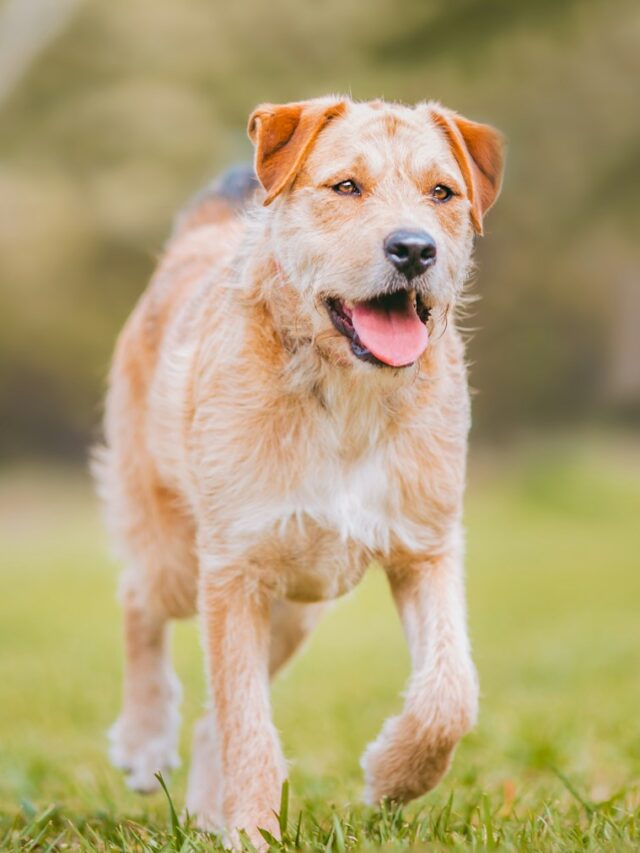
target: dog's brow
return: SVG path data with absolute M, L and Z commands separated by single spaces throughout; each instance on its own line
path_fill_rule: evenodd
M 447 179 L 459 183 L 462 178 L 455 159 L 452 155 L 448 146 L 439 136 L 432 135 L 427 128 L 416 144 L 409 147 L 402 160 L 404 169 L 423 180 L 432 176 L 440 180 Z
M 333 180 L 338 180 L 342 178 L 356 177 L 363 181 L 370 181 L 375 179 L 375 175 L 371 158 L 359 153 L 354 157 L 337 160 L 331 163 L 326 164 L 316 173 L 316 178 L 319 183 L 328 183 Z
M 455 193 L 462 193 L 464 190 L 464 185 L 460 175 L 455 173 L 450 167 L 449 163 L 443 163 L 438 160 L 432 160 L 428 162 L 423 161 L 417 161 L 416 158 L 409 156 L 404 167 L 409 174 L 415 176 L 415 178 L 425 190 L 438 183 L 443 183 L 450 187 Z

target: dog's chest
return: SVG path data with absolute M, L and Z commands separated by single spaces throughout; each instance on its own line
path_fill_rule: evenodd
M 272 506 L 277 516 L 268 536 L 268 547 L 273 557 L 271 563 L 277 571 L 283 594 L 292 599 L 313 600 L 336 597 L 350 590 L 360 579 L 375 552 L 387 549 L 392 518 L 386 475 L 380 459 L 372 457 L 345 468 L 325 460 L 325 464 L 314 466 L 298 488 Z
M 207 523 L 211 525 L 212 554 L 208 555 L 211 570 L 234 563 L 252 566 L 282 595 L 303 600 L 330 598 L 345 592 L 357 582 L 371 559 L 381 560 L 400 552 L 422 554 L 433 549 L 442 533 L 442 489 L 432 485 L 441 480 L 438 467 L 438 442 L 427 440 L 430 434 L 419 414 L 401 421 L 362 398 L 354 402 L 345 395 L 342 413 L 337 407 L 321 409 L 312 405 L 294 410 L 281 405 L 260 409 L 260 424 L 248 417 L 231 429 L 218 429 L 207 438 L 207 456 L 201 468 L 207 493 Z M 217 417 L 237 409 L 219 405 L 213 415 Z M 233 444 L 221 442 L 221 434 L 235 436 Z
M 316 600 L 335 597 L 345 593 L 357 583 L 373 558 L 384 558 L 396 541 L 410 548 L 423 548 L 428 531 L 403 510 L 402 484 L 384 452 L 373 450 L 349 465 L 329 457 L 310 467 L 298 487 L 271 505 L 271 519 L 259 549 L 263 559 L 267 555 L 283 595 L 298 600 Z
M 342 542 L 352 541 L 372 550 L 386 550 L 389 542 L 390 531 L 396 524 L 397 485 L 383 452 L 373 450 L 352 464 L 345 464 L 336 458 L 321 460 L 309 470 L 303 482 L 290 497 L 289 511 L 297 516 L 310 518 L 325 530 L 330 531 Z

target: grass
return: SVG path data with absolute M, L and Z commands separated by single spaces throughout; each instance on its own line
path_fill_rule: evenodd
M 274 712 L 291 764 L 291 795 L 283 799 L 284 846 L 341 851 L 358 847 L 558 851 L 575 850 L 637 850 L 640 844 L 640 447 L 623 442 L 591 441 L 475 458 L 468 501 L 468 585 L 471 632 L 482 685 L 481 721 L 459 748 L 450 774 L 436 791 L 402 811 L 361 807 L 359 756 L 387 715 L 399 709 L 408 667 L 407 650 L 380 571 L 372 570 L 355 594 L 335 606 L 306 649 L 273 687 Z M 0 850 L 211 850 L 214 840 L 171 817 L 170 800 L 181 815 L 191 726 L 201 709 L 204 693 L 200 652 L 194 624 L 176 626 L 175 659 L 184 685 L 183 768 L 167 781 L 168 791 L 144 799 L 128 791 L 105 757 L 105 731 L 117 712 L 120 688 L 120 644 L 114 573 L 88 484 L 76 474 L 20 471 L 0 476 Z

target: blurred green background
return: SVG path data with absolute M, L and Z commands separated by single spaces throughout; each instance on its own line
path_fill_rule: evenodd
M 150 275 L 175 211 L 194 190 L 223 167 L 252 156 L 245 134 L 246 117 L 256 102 L 298 99 L 333 91 L 412 102 L 435 97 L 470 117 L 497 124 L 511 141 L 504 194 L 487 221 L 487 236 L 478 243 L 478 302 L 466 324 L 475 330 L 470 348 L 477 437 L 501 439 L 526 427 L 637 418 L 640 413 L 640 303 L 638 229 L 640 222 L 640 7 L 636 0 L 367 0 L 320 0 L 315 3 L 200 0 L 160 3 L 155 0 L 3 0 L 0 11 L 0 454 L 15 457 L 52 455 L 80 459 L 99 422 L 101 396 L 114 337 Z
M 0 848 L 20 851 L 47 827 L 47 842 L 90 850 L 90 829 L 119 848 L 122 815 L 133 815 L 153 833 L 164 825 L 164 800 L 140 801 L 107 764 L 104 730 L 117 713 L 121 662 L 115 579 L 83 466 L 88 445 L 98 437 L 105 378 L 115 336 L 149 278 L 176 211 L 200 185 L 225 166 L 251 158 L 245 119 L 257 102 L 299 99 L 333 91 L 407 101 L 434 98 L 472 118 L 496 124 L 511 140 L 504 191 L 477 246 L 479 298 L 468 319 L 474 418 L 468 509 L 470 625 L 483 691 L 481 725 L 462 745 L 452 773 L 426 804 L 437 811 L 455 797 L 448 829 L 429 816 L 422 829 L 476 848 L 494 837 L 509 849 L 636 849 L 640 841 L 640 770 L 638 574 L 640 490 L 640 85 L 640 4 L 635 0 L 269 0 L 180 0 L 0 0 L 0 646 Z M 331 827 L 333 801 L 347 830 L 372 838 L 366 816 L 352 819 L 343 810 L 361 794 L 357 755 L 388 713 L 396 710 L 408 667 L 404 643 L 381 576 L 372 574 L 352 599 L 338 607 L 274 690 L 276 720 L 283 730 L 297 798 Z M 200 711 L 204 694 L 195 625 L 179 626 L 176 646 L 188 724 Z M 186 768 L 170 782 L 180 807 Z M 61 804 L 54 817 L 33 817 L 52 801 Z M 181 752 L 186 763 L 191 727 L 185 726 Z

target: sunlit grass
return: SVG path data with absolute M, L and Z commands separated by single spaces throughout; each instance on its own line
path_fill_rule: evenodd
M 402 812 L 369 810 L 358 804 L 361 790 L 360 754 L 388 714 L 398 709 L 409 662 L 382 572 L 373 570 L 355 594 L 334 607 L 307 648 L 273 687 L 275 714 L 292 767 L 288 844 L 294 846 L 299 812 L 303 812 L 298 842 L 310 847 L 410 846 L 431 840 L 435 849 L 463 847 L 545 850 L 638 849 L 640 843 L 640 458 L 637 448 L 592 442 L 488 458 L 476 457 L 468 502 L 468 583 L 471 632 L 482 685 L 481 721 L 460 747 L 449 777 L 435 792 Z M 191 830 L 171 832 L 164 795 L 143 799 L 129 791 L 106 759 L 104 733 L 119 709 L 120 631 L 114 577 L 92 495 L 82 477 L 65 473 L 19 473 L 0 477 L 0 808 L 3 813 L 0 849 L 63 849 L 206 849 L 212 842 Z M 204 696 L 200 651 L 194 624 L 176 626 L 176 664 L 185 686 L 183 756 L 187 765 L 192 722 L 200 712 Z M 168 781 L 171 797 L 181 811 L 186 775 L 186 765 Z

